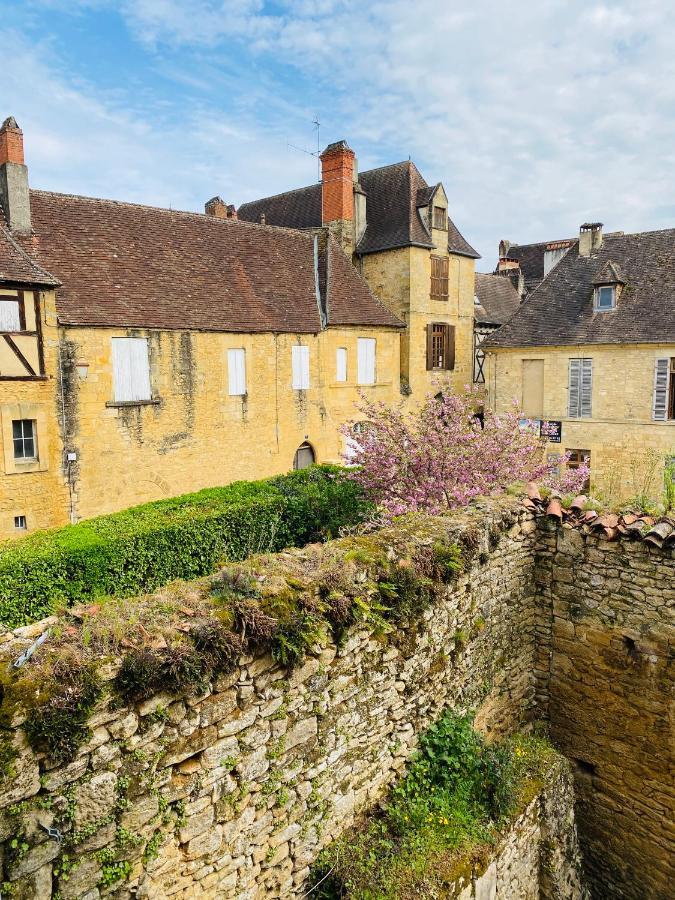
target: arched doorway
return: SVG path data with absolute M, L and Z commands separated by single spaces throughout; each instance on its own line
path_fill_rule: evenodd
M 315 461 L 315 454 L 310 442 L 303 442 L 298 448 L 295 453 L 293 465 L 294 470 L 300 470 L 312 465 Z

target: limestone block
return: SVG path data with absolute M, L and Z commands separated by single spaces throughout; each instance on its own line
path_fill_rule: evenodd
M 318 728 L 318 719 L 314 716 L 301 721 L 294 725 L 287 733 L 285 739 L 285 748 L 286 752 L 301 744 L 303 744 L 311 739 L 316 737 Z
M 105 771 L 94 775 L 90 780 L 81 783 L 76 786 L 74 797 L 75 803 L 75 814 L 74 821 L 75 827 L 79 829 L 88 824 L 100 820 L 109 814 L 115 805 L 117 798 L 117 777 L 114 773 Z
M 101 864 L 95 856 L 83 856 L 78 853 L 77 860 L 77 866 L 72 869 L 67 880 L 59 879 L 59 893 L 63 900 L 77 900 L 89 891 L 97 888 L 97 883 L 101 874 Z
M 48 840 L 30 848 L 22 858 L 9 867 L 9 880 L 13 881 L 36 872 L 50 863 L 58 856 L 61 850 L 61 846 L 56 840 Z M 51 880 L 51 871 L 49 874 Z M 46 875 L 42 876 L 46 879 Z
M 135 713 L 130 711 L 126 716 L 108 724 L 108 729 L 113 738 L 120 740 L 125 740 L 135 733 L 138 728 L 138 717 Z
M 153 795 L 146 795 L 135 800 L 130 808 L 121 816 L 120 823 L 122 826 L 132 831 L 136 831 L 152 819 L 159 812 L 159 805 L 158 798 Z
M 0 808 L 15 804 L 36 794 L 40 788 L 40 774 L 38 762 L 34 754 L 29 749 L 21 750 L 20 754 L 12 763 L 14 774 L 13 779 L 3 779 L 0 788 Z

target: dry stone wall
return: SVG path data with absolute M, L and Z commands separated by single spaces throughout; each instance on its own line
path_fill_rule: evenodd
M 233 674 L 219 677 L 200 696 L 157 695 L 131 708 L 104 702 L 92 718 L 92 738 L 70 765 L 55 767 L 28 749 L 19 729 L 16 739 L 21 749 L 14 779 L 0 800 L 0 834 L 5 850 L 4 879 L 11 896 L 95 900 L 101 896 L 135 897 L 276 898 L 302 894 L 310 866 L 321 847 L 341 833 L 361 810 L 377 802 L 402 769 L 419 735 L 449 705 L 458 708 L 478 707 L 481 728 L 499 735 L 533 720 L 535 600 L 532 575 L 535 524 L 529 513 L 506 502 L 459 515 L 448 524 L 452 539 L 463 545 L 467 568 L 449 584 L 443 596 L 414 621 L 386 636 L 376 637 L 366 630 L 352 629 L 340 647 L 330 644 L 294 671 L 284 669 L 267 656 L 241 658 Z M 16 656 L 44 627 L 34 626 L 4 636 L 3 658 Z
M 504 734 L 541 717 L 549 719 L 553 738 L 574 765 L 581 841 L 593 896 L 651 900 L 670 896 L 673 873 L 673 800 L 669 649 L 673 641 L 667 618 L 673 607 L 675 572 L 672 550 L 654 550 L 627 539 L 609 543 L 567 529 L 551 530 L 511 500 L 480 504 L 445 521 L 446 538 L 461 545 L 466 568 L 423 613 L 384 636 L 353 626 L 339 646 L 329 643 L 290 672 L 265 655 L 241 657 L 233 673 L 217 677 L 199 694 L 159 694 L 130 707 L 106 697 L 93 712 L 91 738 L 72 762 L 59 766 L 29 748 L 18 715 L 9 734 L 15 754 L 0 785 L 0 854 L 2 897 L 98 900 L 102 897 L 249 899 L 302 896 L 310 867 L 321 848 L 344 831 L 359 813 L 376 803 L 401 772 L 420 735 L 446 706 L 477 709 L 477 725 L 487 733 Z M 535 869 L 541 898 L 583 898 L 584 893 L 575 863 L 577 853 L 569 781 L 561 780 L 531 806 L 487 869 L 459 888 L 465 897 L 534 896 Z M 0 634 L 2 665 L 22 653 L 49 623 Z M 120 664 L 112 659 L 104 674 L 110 683 Z
M 625 539 L 611 542 L 567 528 L 556 529 L 545 525 L 542 529 L 537 567 L 541 604 L 538 623 L 542 639 L 539 650 L 539 696 L 545 698 L 548 684 L 548 713 L 553 741 L 576 766 L 577 813 L 586 871 L 594 897 L 633 900 L 662 900 L 673 895 L 675 880 L 675 795 L 673 757 L 673 611 L 675 607 L 675 561 L 672 549 L 657 549 L 644 543 Z

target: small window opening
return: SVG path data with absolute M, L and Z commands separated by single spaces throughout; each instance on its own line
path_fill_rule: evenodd
M 597 770 L 596 765 L 580 758 L 575 758 L 573 761 L 576 767 L 578 774 L 589 776 L 593 776 L 597 774 Z
M 37 459 L 37 449 L 35 421 L 28 419 L 13 420 L 12 425 L 12 431 L 14 454 L 14 459 L 21 461 L 32 461 Z
M 639 653 L 637 641 L 629 636 L 625 635 L 623 638 L 623 643 L 629 657 L 634 660 L 639 658 Z
M 20 530 L 27 530 L 27 521 L 25 515 L 19 515 L 14 517 L 14 523 L 15 529 Z
M 596 301 L 596 308 L 601 311 L 614 309 L 616 305 L 616 288 L 613 284 L 606 286 L 601 286 L 597 288 Z
M 433 228 L 443 230 L 447 230 L 447 211 L 444 207 L 434 206 L 433 209 Z

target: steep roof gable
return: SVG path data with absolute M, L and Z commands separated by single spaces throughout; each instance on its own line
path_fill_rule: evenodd
M 577 242 L 521 306 L 514 317 L 486 342 L 486 346 L 505 347 L 627 343 L 675 343 L 675 229 L 633 234 L 612 234 L 605 236 L 602 245 L 588 256 L 579 256 Z M 592 300 L 594 279 L 611 263 L 625 281 L 620 300 L 611 316 L 595 310 Z
M 359 173 L 359 182 L 366 196 L 366 228 L 357 247 L 357 253 L 369 253 L 409 246 L 434 247 L 432 237 L 418 210 L 427 204 L 439 185 L 429 186 L 413 162 L 405 161 Z M 247 221 L 258 222 L 263 213 L 267 223 L 292 228 L 306 229 L 320 226 L 322 221 L 321 202 L 321 183 L 240 205 L 238 212 L 239 218 Z M 452 221 L 448 218 L 448 248 L 451 252 L 478 259 L 478 254 L 464 238 Z
M 474 317 L 477 324 L 496 325 L 501 325 L 508 321 L 519 309 L 521 301 L 520 296 L 513 286 L 509 278 L 499 275 L 476 273 L 475 278 L 475 297 L 478 302 L 474 311 Z
M 316 290 L 316 272 L 313 235 L 301 231 L 255 225 L 234 220 L 111 201 L 37 191 L 30 192 L 34 235 L 23 242 L 24 249 L 41 265 L 56 273 L 64 286 L 57 292 L 57 309 L 60 323 L 72 325 L 218 331 L 315 333 L 321 330 L 320 302 Z M 350 316 L 369 324 L 400 328 L 401 323 L 376 300 L 352 265 L 328 275 L 328 289 L 345 297 L 343 319 Z

